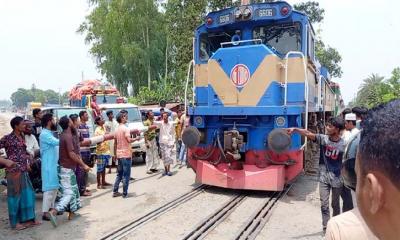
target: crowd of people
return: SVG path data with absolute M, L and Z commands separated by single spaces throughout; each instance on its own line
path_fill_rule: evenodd
M 319 189 L 321 204 L 322 226 L 326 239 L 398 239 L 400 235 L 400 115 L 400 100 L 395 100 L 369 110 L 359 107 L 344 110 L 341 116 L 330 118 L 326 125 L 326 134 L 318 134 L 301 128 L 291 128 L 287 130 L 289 134 L 298 133 L 316 142 L 320 147 L 319 174 Z M 28 122 L 20 117 L 14 117 L 10 123 L 13 131 L 0 139 L 0 148 L 6 149 L 7 159 L 0 157 L 0 163 L 7 167 L 7 196 L 10 224 L 12 228 L 18 230 L 38 225 L 35 214 L 35 194 L 29 175 L 33 160 L 39 153 L 42 161 L 43 220 L 48 220 L 57 227 L 56 216 L 68 211 L 70 220 L 81 206 L 80 197 L 90 194 L 86 188 L 86 174 L 91 169 L 89 160 L 85 159 L 85 147 L 93 141 L 88 139 L 85 123 L 85 112 L 75 115 L 61 117 L 58 123 L 62 129 L 59 139 L 55 137 L 56 124 L 51 114 L 40 115 L 40 111 L 34 110 L 35 122 Z M 132 163 L 132 155 L 130 143 L 137 140 L 126 126 L 127 114 L 122 111 L 114 118 L 112 112 L 107 112 L 107 120 L 102 119 L 100 115 L 96 117 L 96 125 L 95 138 L 100 136 L 96 149 L 97 173 L 97 187 L 101 189 L 110 185 L 105 180 L 106 167 L 110 165 L 111 160 L 117 163 L 117 175 L 113 188 L 113 197 L 127 197 Z M 179 136 L 186 124 L 185 115 L 181 112 L 170 118 L 167 113 L 162 113 L 160 118 L 156 120 L 154 115 L 150 110 L 147 114 L 145 138 L 147 149 L 146 168 L 148 175 L 158 171 L 160 156 L 164 163 L 164 175 L 171 176 L 171 164 L 175 161 L 185 164 L 185 159 L 177 156 L 178 151 L 184 156 L 185 147 Z M 123 186 L 122 194 L 118 192 L 121 181 Z M 332 219 L 330 212 L 330 201 L 333 212 Z M 113 138 L 103 137 L 111 133 Z M 343 203 L 340 209 L 340 198 Z M 34 142 L 39 138 L 39 144 Z
M 400 215 L 399 216 L 400 203 L 400 161 L 398 157 L 400 152 L 400 137 L 398 133 L 400 128 L 400 100 L 396 100 L 369 110 L 362 107 L 356 107 L 352 109 L 345 109 L 340 116 L 329 118 L 326 127 L 326 134 L 317 134 L 305 129 L 293 128 L 288 129 L 288 134 L 297 133 L 316 142 L 320 147 L 319 174 L 319 191 L 321 204 L 322 228 L 326 239 L 399 239 Z M 331 219 L 329 202 L 334 213 Z M 340 199 L 342 199 L 342 210 L 340 206 Z
M 92 194 L 88 188 L 88 173 L 96 164 L 97 189 L 112 187 L 112 196 L 127 198 L 130 180 L 134 180 L 131 176 L 132 158 L 133 154 L 131 143 L 140 139 L 140 130 L 127 128 L 128 114 L 125 110 L 120 111 L 115 118 L 113 111 L 106 111 L 107 119 L 103 119 L 102 114 L 96 114 L 95 119 L 96 128 L 92 137 L 87 124 L 89 117 L 87 111 L 82 111 L 78 114 L 73 114 L 61 117 L 56 124 L 54 116 L 50 113 L 42 115 L 41 109 L 33 109 L 34 121 L 29 121 L 17 116 L 10 121 L 12 132 L 0 139 L 0 149 L 5 149 L 7 158 L 0 158 L 0 164 L 6 167 L 7 198 L 9 217 L 11 229 L 20 230 L 41 224 L 36 218 L 35 207 L 35 188 L 32 183 L 38 178 L 30 176 L 33 164 L 40 159 L 40 189 L 43 193 L 42 216 L 42 221 L 50 221 L 53 226 L 57 228 L 57 216 L 67 212 L 69 221 L 76 215 L 76 211 L 82 207 L 80 198 L 90 196 Z M 146 164 L 147 174 L 152 174 L 160 171 L 159 166 L 162 159 L 164 166 L 163 176 L 172 176 L 171 167 L 173 163 L 185 164 L 185 147 L 181 140 L 181 135 L 186 123 L 184 113 L 180 111 L 169 116 L 167 112 L 162 112 L 157 120 L 152 111 L 147 111 L 146 129 L 144 135 L 147 149 L 146 156 Z M 114 185 L 106 181 L 106 168 L 110 174 L 112 165 L 116 165 L 117 173 Z M 90 145 L 96 142 L 95 161 L 93 161 Z M 122 181 L 122 193 L 118 192 Z M 57 132 L 57 125 L 61 128 L 61 132 Z M 182 157 L 178 158 L 177 151 Z

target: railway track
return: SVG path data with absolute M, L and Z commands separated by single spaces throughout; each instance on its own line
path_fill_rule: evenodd
M 196 227 L 194 227 L 192 231 L 183 238 L 183 240 L 195 240 L 204 239 L 210 231 L 214 229 L 232 213 L 246 198 L 246 195 L 240 194 L 233 197 L 229 200 L 220 208 L 200 222 Z
M 174 208 L 192 199 L 202 193 L 206 189 L 210 187 L 205 185 L 201 185 L 178 197 L 158 208 L 136 219 L 116 230 L 111 232 L 104 236 L 99 239 L 102 240 L 112 240 L 110 239 L 116 240 L 124 238 L 139 227 L 142 226 L 148 222 L 155 219 L 160 216 Z
M 209 233 L 219 226 L 223 221 L 231 215 L 249 195 L 249 193 L 242 193 L 234 196 L 226 202 L 221 207 L 211 214 L 204 219 L 191 230 L 182 240 L 198 240 L 205 239 Z M 245 223 L 240 230 L 236 235 L 235 240 L 255 239 L 258 234 L 266 224 L 268 220 L 271 215 L 271 211 L 278 201 L 280 199 L 285 196 L 290 187 L 287 187 L 284 191 L 280 192 L 274 192 L 271 196 L 266 198 L 264 202 L 249 218 Z
M 291 187 L 290 184 L 284 191 L 280 192 L 274 192 L 270 198 L 266 199 L 264 203 L 254 213 L 247 221 L 239 231 L 234 239 L 237 240 L 254 240 L 265 225 L 268 221 L 271 216 L 273 207 L 275 206 L 279 199 L 280 199 L 287 194 Z

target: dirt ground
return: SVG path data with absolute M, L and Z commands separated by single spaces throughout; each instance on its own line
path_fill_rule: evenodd
M 90 175 L 90 184 L 89 189 L 93 191 L 93 196 L 82 199 L 83 207 L 79 212 L 80 216 L 68 222 L 66 215 L 58 217 L 59 226 L 55 229 L 48 222 L 44 222 L 38 227 L 16 232 L 10 230 L 8 219 L 6 193 L 3 188 L 0 192 L 0 239 L 15 240 L 78 239 L 97 239 L 134 219 L 139 217 L 151 211 L 195 187 L 193 171 L 185 167 L 181 168 L 174 166 L 173 171 L 174 175 L 170 177 L 159 174 L 147 175 L 143 164 L 135 164 L 132 169 L 132 177 L 138 179 L 129 187 L 129 199 L 112 198 L 110 189 L 96 190 L 94 170 Z M 256 239 L 322 239 L 321 230 L 321 219 L 318 192 L 318 185 L 315 177 L 309 176 L 300 176 L 286 197 L 279 201 L 271 217 Z M 217 209 L 233 195 L 236 191 L 216 188 L 208 190 L 184 204 L 168 212 L 132 233 L 126 239 L 182 239 L 194 226 L 211 213 Z M 259 205 L 263 200 L 263 193 L 250 196 L 226 220 L 207 236 L 207 239 L 231 239 L 239 228 Z M 5 129 L 8 116 L 0 115 L 0 132 L 0 137 L 10 129 Z M 42 194 L 37 194 L 36 209 L 38 218 L 41 217 Z M 115 168 L 113 174 L 107 176 L 107 180 L 112 183 L 115 178 Z

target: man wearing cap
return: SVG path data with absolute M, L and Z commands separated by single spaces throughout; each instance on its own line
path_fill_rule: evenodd
M 356 128 L 356 123 L 357 117 L 356 119 L 356 114 L 352 113 L 347 113 L 345 116 L 345 131 L 343 132 L 343 136 L 344 140 L 348 143 L 359 131 L 360 130 Z

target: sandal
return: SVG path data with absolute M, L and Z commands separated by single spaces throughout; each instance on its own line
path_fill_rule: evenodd
M 81 196 L 85 197 L 90 196 L 91 196 L 93 195 L 89 192 L 85 191 Z
M 39 222 L 35 220 L 33 222 L 29 222 L 26 226 L 28 228 L 35 227 L 41 225 L 41 222 Z
M 56 214 L 55 216 L 53 213 L 54 212 L 49 212 L 49 217 L 50 221 L 54 228 L 58 227 L 57 226 Z
M 26 227 L 28 226 L 25 226 L 21 224 L 17 224 L 15 228 L 13 228 L 13 230 L 20 231 L 28 228 Z

